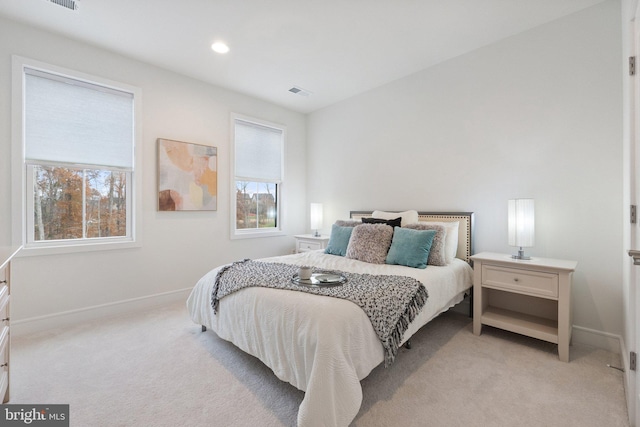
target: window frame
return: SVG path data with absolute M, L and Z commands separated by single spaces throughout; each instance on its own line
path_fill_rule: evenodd
M 42 255 L 140 247 L 142 243 L 142 128 L 142 90 L 137 87 L 15 55 L 12 55 L 12 181 L 12 243 L 23 247 L 21 256 Z M 27 237 L 34 234 L 33 219 L 29 219 L 29 215 L 33 216 L 33 198 L 34 194 L 33 179 L 29 174 L 33 169 L 33 162 L 27 162 L 25 158 L 25 69 L 37 70 L 62 77 L 133 94 L 133 168 L 127 175 L 127 235 L 120 237 L 103 237 L 62 240 L 34 241 L 33 236 Z M 66 164 L 62 162 L 48 162 L 48 166 L 109 170 L 116 169 L 102 165 L 88 165 Z
M 285 235 L 283 228 L 282 203 L 282 199 L 285 177 L 285 158 L 287 131 L 286 126 L 236 113 L 231 113 L 230 122 L 230 158 L 231 162 L 230 167 L 230 236 L 231 240 L 240 239 L 281 236 Z M 240 229 L 236 229 L 237 211 L 237 206 L 235 160 L 236 143 L 235 138 L 235 129 L 236 121 L 242 121 L 258 125 L 275 129 L 282 132 L 281 153 L 281 177 L 280 181 L 266 181 L 258 179 L 245 180 L 251 182 L 264 182 L 275 183 L 276 187 L 276 227 L 272 228 L 262 228 Z

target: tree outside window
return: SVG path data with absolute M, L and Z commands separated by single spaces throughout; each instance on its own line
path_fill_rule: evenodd
M 276 219 L 277 205 L 276 183 L 271 183 L 236 181 L 236 229 L 266 228 L 275 228 L 277 225 Z
M 126 172 L 46 166 L 34 166 L 34 241 L 59 240 L 121 236 L 126 236 Z

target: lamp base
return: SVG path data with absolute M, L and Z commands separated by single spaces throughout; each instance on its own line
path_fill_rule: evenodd
M 522 248 L 521 247 L 518 251 L 518 253 L 511 256 L 512 259 L 527 260 L 531 260 L 531 257 L 527 256 L 524 255 L 524 252 Z
M 321 237 L 321 235 L 318 230 L 315 230 L 314 235 L 313 233 L 313 237 Z

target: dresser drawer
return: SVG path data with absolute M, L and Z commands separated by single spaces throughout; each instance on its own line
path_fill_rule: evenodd
M 0 375 L 9 372 L 9 361 L 10 357 L 9 352 L 10 341 L 9 334 L 9 326 L 5 326 L 0 328 Z M 5 396 L 4 392 L 7 391 L 0 388 L 0 400 L 2 400 L 2 396 Z
M 556 299 L 558 298 L 558 275 L 556 274 L 489 265 L 482 264 L 482 286 L 530 295 Z
M 4 367 L 4 365 L 8 360 L 9 333 L 9 326 L 0 326 L 0 364 L 0 368 Z
M 4 318 L 8 317 L 7 304 L 8 306 L 9 298 L 9 290 L 7 285 L 0 285 L 0 315 Z
M 298 244 L 298 252 L 302 252 L 307 251 L 322 249 L 322 245 L 321 242 L 309 241 L 299 241 Z

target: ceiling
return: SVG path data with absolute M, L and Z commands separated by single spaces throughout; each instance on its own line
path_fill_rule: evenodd
M 43 0 L 0 0 L 0 15 L 74 38 L 194 78 L 243 93 L 304 113 L 308 113 L 507 37 L 599 3 L 604 0 L 279 0 L 79 0 L 77 12 Z M 232 50 L 224 55 L 214 53 L 209 46 L 218 39 L 226 42 Z M 294 85 L 313 93 L 306 97 L 288 92 Z

